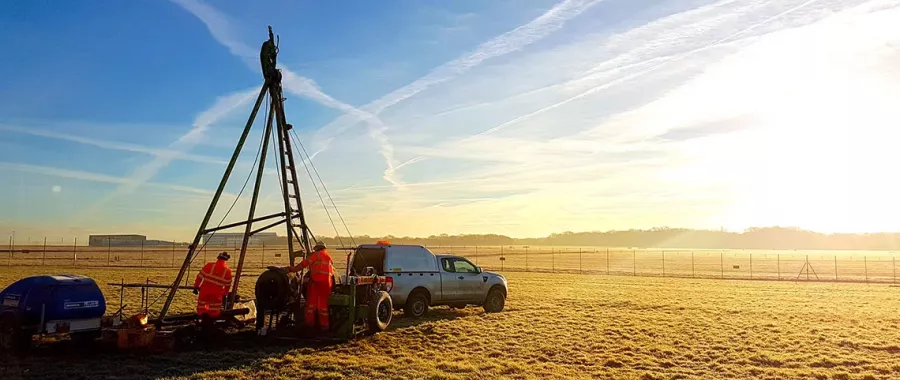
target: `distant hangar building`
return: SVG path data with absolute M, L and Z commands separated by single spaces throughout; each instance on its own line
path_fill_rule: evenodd
M 89 246 L 93 247 L 124 246 L 141 246 L 145 244 L 147 239 L 146 236 L 142 235 L 117 234 L 115 235 L 89 235 Z
M 203 243 L 208 246 L 224 246 L 239 247 L 242 243 L 244 235 L 243 233 L 224 233 L 219 232 L 203 235 Z M 248 243 L 249 246 L 260 246 L 264 244 L 275 245 L 279 243 L 279 238 L 276 233 L 272 232 L 270 233 L 258 233 L 251 236 Z

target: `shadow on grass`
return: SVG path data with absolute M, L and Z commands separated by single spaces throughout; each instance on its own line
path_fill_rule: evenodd
M 110 345 L 95 344 L 88 347 L 75 347 L 68 342 L 61 342 L 33 348 L 26 357 L 5 357 L 0 360 L 0 379 L 150 379 L 172 377 L 189 377 L 200 372 L 236 370 L 253 366 L 266 358 L 283 355 L 293 349 L 307 347 L 327 347 L 328 345 L 317 342 L 287 341 L 258 342 L 247 337 L 242 336 L 217 347 L 209 345 L 166 353 L 156 354 L 131 351 L 121 351 Z
M 121 351 L 112 346 L 97 343 L 87 347 L 79 347 L 65 341 L 42 345 L 34 348 L 24 357 L 0 356 L 0 379 L 64 379 L 68 380 L 85 379 L 150 379 L 176 377 L 191 377 L 199 373 L 214 371 L 240 371 L 255 368 L 268 358 L 279 357 L 298 349 L 332 350 L 344 346 L 347 342 L 323 340 L 279 338 L 257 339 L 253 330 L 231 335 L 228 339 L 217 345 L 208 344 L 174 352 L 158 354 Z M 395 312 L 390 326 L 384 334 L 430 322 L 453 320 L 470 315 L 467 311 L 445 308 L 432 309 L 422 318 L 403 317 L 402 312 Z M 361 335 L 358 340 L 368 339 L 371 335 Z
M 404 316 L 402 312 L 394 314 L 390 327 L 388 331 L 396 329 L 401 329 L 415 326 L 431 322 L 444 321 L 451 321 L 471 315 L 469 310 L 473 310 L 473 306 L 465 309 L 457 309 L 445 307 L 439 307 L 437 308 L 430 308 L 424 316 L 419 318 Z

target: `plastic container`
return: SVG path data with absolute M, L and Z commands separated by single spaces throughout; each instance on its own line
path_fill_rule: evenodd
M 73 275 L 47 275 L 23 278 L 9 286 L 0 293 L 0 314 L 15 315 L 21 327 L 31 333 L 62 333 L 95 330 L 99 331 L 102 318 L 106 311 L 105 299 L 97 283 L 89 277 Z

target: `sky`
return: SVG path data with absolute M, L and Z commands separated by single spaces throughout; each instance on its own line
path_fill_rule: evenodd
M 878 0 L 518 0 L 430 2 L 350 2 L 201 0 L 64 2 L 39 0 L 0 3 L 0 176 L 0 236 L 16 235 L 15 242 L 67 242 L 96 233 L 139 233 L 154 239 L 189 241 L 196 232 L 263 83 L 258 54 L 270 24 L 280 39 L 279 63 L 284 79 L 286 116 L 302 145 L 295 157 L 312 157 L 311 165 L 297 165 L 304 206 L 313 234 L 424 236 L 433 234 L 495 233 L 518 237 L 540 237 L 554 232 L 646 228 L 663 226 L 739 230 L 754 226 L 796 226 L 823 232 L 900 231 L 900 182 L 895 171 L 900 106 L 900 1 Z M 246 219 L 252 185 L 241 191 L 254 169 L 265 121 L 262 115 L 256 121 L 210 224 Z M 273 151 L 269 150 L 257 215 L 283 211 Z

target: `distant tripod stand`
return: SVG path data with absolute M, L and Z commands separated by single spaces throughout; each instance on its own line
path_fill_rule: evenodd
M 798 275 L 796 279 L 799 279 L 801 275 L 805 272 L 806 272 L 806 279 L 810 281 L 810 279 L 809 275 L 811 270 L 813 274 L 814 275 L 816 280 L 820 280 L 819 279 L 815 271 L 809 261 L 808 256 L 807 254 L 806 256 L 806 260 Z

